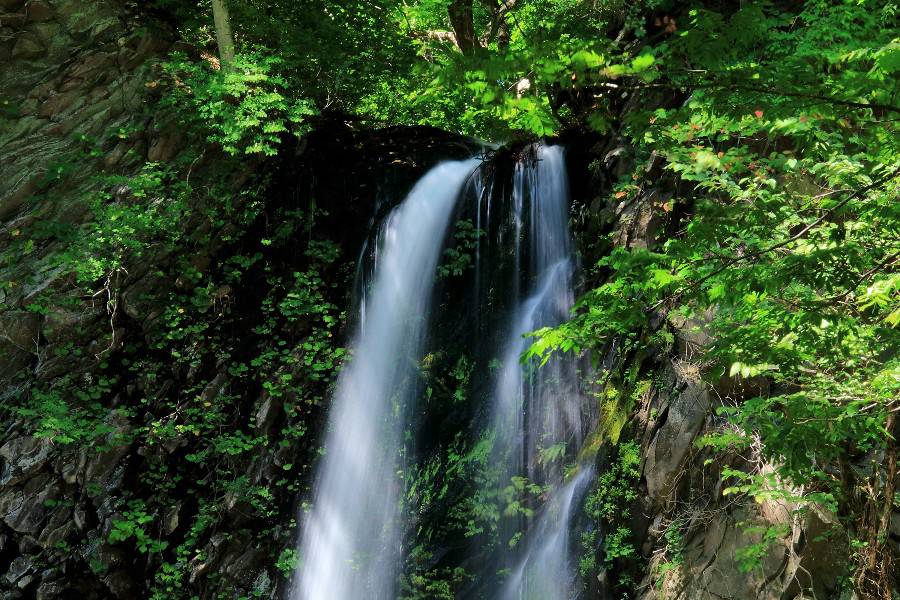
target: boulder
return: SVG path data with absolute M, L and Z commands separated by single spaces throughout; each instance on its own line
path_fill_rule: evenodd
M 147 159 L 151 162 L 165 162 L 170 160 L 178 153 L 182 140 L 182 135 L 176 131 L 165 132 L 156 137 L 151 141 Z
M 261 434 L 270 433 L 273 425 L 281 412 L 282 405 L 280 401 L 274 398 L 266 393 L 260 403 L 255 415 L 256 431 Z
M 38 115 L 55 121 L 70 108 L 84 103 L 84 94 L 82 90 L 78 89 L 74 89 L 70 91 L 52 94 L 38 109 Z
M 741 508 L 732 513 L 719 513 L 689 535 L 686 541 L 683 564 L 674 572 L 665 578 L 659 589 L 646 593 L 644 600 L 660 598 L 671 600 L 773 600 L 780 599 L 780 585 L 774 581 L 784 571 L 786 548 L 782 545 L 776 545 L 762 560 L 760 566 L 747 572 L 743 571 L 736 558 L 738 550 L 761 540 L 761 534 L 737 525 L 751 516 Z
M 54 600 L 62 596 L 64 589 L 64 583 L 57 581 L 42 581 L 36 591 L 36 600 Z
M 24 34 L 16 41 L 13 47 L 11 55 L 13 59 L 30 60 L 34 60 L 42 57 L 47 53 L 47 48 L 43 42 L 38 36 L 29 34 Z
M 51 443 L 48 439 L 29 436 L 21 436 L 6 442 L 0 449 L 0 486 L 14 485 L 26 479 L 45 465 L 52 449 Z
M 34 558 L 27 555 L 23 555 L 13 559 L 4 577 L 9 584 L 18 584 L 24 578 L 28 577 L 28 574 L 34 572 Z
M 665 503 L 686 457 L 692 447 L 692 442 L 703 425 L 710 406 L 710 396 L 703 384 L 691 382 L 670 400 L 664 416 L 664 422 L 657 431 L 647 450 L 643 471 L 647 484 L 648 494 L 652 503 L 658 506 Z
M 823 519 L 823 514 L 817 510 L 810 510 L 805 515 L 795 547 L 796 551 L 789 556 L 785 574 L 787 596 L 800 595 L 819 598 L 832 597 L 839 588 L 839 578 L 843 575 L 847 575 L 848 556 L 842 551 L 846 546 L 835 542 L 841 535 L 836 527 L 836 518 L 829 516 Z
M 14 531 L 36 537 L 43 528 L 48 515 L 47 501 L 55 499 L 60 493 L 51 475 L 47 474 L 40 474 L 30 479 L 22 488 L 10 489 L 0 497 L 0 518 Z
M 32 361 L 37 351 L 41 319 L 37 314 L 26 311 L 7 311 L 0 314 L 0 382 L 11 380 L 20 370 L 28 366 Z
M 0 10 L 8 12 L 14 12 L 20 10 L 25 4 L 25 0 L 0 0 Z
M 44 22 L 52 20 L 54 16 L 54 11 L 48 3 L 42 0 L 29 0 L 26 6 L 26 13 L 29 21 L 36 22 Z

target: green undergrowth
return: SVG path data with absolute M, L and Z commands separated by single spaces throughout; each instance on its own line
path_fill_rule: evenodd
M 117 547 L 137 554 L 150 599 L 194 598 L 197 593 L 196 573 L 202 572 L 209 540 L 240 554 L 249 551 L 255 572 L 235 574 L 244 580 L 230 582 L 224 573 L 203 572 L 204 586 L 229 596 L 237 583 L 248 598 L 269 594 L 279 579 L 290 575 L 291 558 L 281 552 L 293 542 L 293 501 L 308 478 L 318 446 L 313 431 L 321 420 L 321 406 L 344 354 L 336 334 L 346 318 L 338 307 L 350 270 L 339 247 L 307 226 L 324 215 L 276 203 L 268 168 L 234 191 L 227 176 L 240 170 L 240 163 L 222 157 L 215 166 L 190 152 L 167 164 L 147 163 L 127 175 L 97 174 L 83 200 L 90 216 L 81 228 L 44 252 L 44 261 L 65 277 L 34 298 L 28 309 L 49 320 L 76 317 L 77 326 L 59 329 L 62 341 L 53 340 L 46 357 L 70 365 L 67 373 L 50 377 L 22 372 L 17 390 L 2 409 L 28 433 L 47 440 L 69 461 L 85 450 L 89 461 L 105 461 L 103 452 L 129 456 L 126 479 L 111 489 L 101 476 L 84 484 L 88 497 L 103 498 L 110 512 L 108 534 L 98 543 L 74 531 L 57 545 L 71 556 L 82 556 L 96 575 L 110 570 L 103 547 Z M 48 189 L 67 184 L 64 175 Z
M 638 496 L 638 486 L 641 458 L 639 445 L 631 441 L 624 441 L 613 448 L 615 457 L 598 477 L 585 501 L 583 510 L 590 523 L 590 527 L 581 533 L 579 570 L 583 581 L 588 582 L 596 579 L 601 569 L 613 575 L 611 579 L 612 591 L 618 597 L 627 597 L 635 584 L 635 565 L 639 558 L 633 533 L 630 528 L 631 508 Z

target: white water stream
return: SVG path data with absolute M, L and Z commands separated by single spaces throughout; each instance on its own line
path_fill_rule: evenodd
M 546 503 L 540 516 L 529 532 L 525 554 L 505 585 L 501 598 L 505 600 L 569 600 L 575 596 L 577 580 L 576 569 L 577 565 L 570 552 L 571 525 L 577 497 L 593 477 L 593 469 L 587 466 L 554 492 Z
M 399 483 L 398 471 L 405 406 L 414 392 L 414 367 L 420 357 L 423 335 L 427 321 L 436 265 L 457 197 L 480 161 L 474 160 L 442 163 L 427 173 L 385 222 L 374 268 L 372 288 L 362 301 L 360 328 L 352 345 L 352 357 L 341 374 L 332 403 L 323 459 L 318 471 L 312 508 L 304 520 L 298 572 L 291 595 L 292 600 L 393 600 L 401 555 L 401 528 L 398 523 Z
M 342 371 L 331 406 L 324 456 L 318 468 L 312 508 L 304 518 L 298 570 L 290 600 L 395 600 L 402 556 L 401 488 L 403 433 L 408 417 L 406 410 L 418 394 L 416 366 L 421 359 L 437 265 L 456 202 L 480 161 L 444 162 L 427 173 L 384 223 L 375 248 L 370 290 L 363 291 L 359 309 L 360 324 L 352 346 L 352 357 Z M 550 490 L 543 498 L 520 498 L 524 505 L 536 505 L 534 516 L 505 519 L 494 563 L 509 574 L 501 584 L 492 578 L 482 593 L 499 600 L 568 600 L 577 596 L 575 562 L 571 555 L 572 521 L 583 491 L 593 477 L 593 468 L 583 466 L 566 479 L 565 463 L 575 457 L 583 442 L 583 410 L 577 363 L 571 357 L 555 356 L 543 365 L 519 360 L 531 341 L 524 335 L 542 327 L 558 325 L 567 319 L 574 301 L 573 277 L 576 267 L 568 223 L 569 196 L 562 148 L 536 146 L 533 157 L 519 160 L 514 168 L 509 207 L 510 235 L 499 247 L 513 262 L 512 304 L 497 355 L 502 364 L 493 381 L 492 425 L 494 443 L 492 463 L 502 465 L 499 485 L 504 488 L 517 477 Z M 479 202 L 476 226 L 481 228 L 481 198 L 489 198 L 495 182 L 476 179 L 474 188 Z M 492 273 L 478 270 L 474 285 L 497 285 Z M 489 223 L 492 208 L 486 203 L 485 222 Z
M 509 525 L 501 532 L 500 565 L 513 570 L 499 596 L 504 600 L 565 600 L 574 596 L 576 578 L 570 554 L 570 528 L 577 494 L 592 476 L 592 468 L 583 468 L 567 482 L 564 476 L 563 462 L 577 453 L 583 443 L 582 404 L 577 363 L 571 356 L 555 355 L 542 366 L 534 359 L 522 364 L 520 357 L 533 340 L 523 336 L 540 328 L 559 325 L 567 319 L 574 302 L 573 275 L 575 264 L 568 223 L 569 194 L 562 148 L 539 146 L 535 161 L 519 161 L 514 172 L 512 194 L 515 228 L 515 271 L 525 274 L 526 290 L 518 291 L 512 323 L 502 350 L 502 366 L 495 384 L 494 401 L 495 457 L 506 465 L 501 487 L 509 484 L 513 477 L 524 477 L 529 484 L 548 486 L 553 490 L 540 508 L 539 517 L 525 524 L 525 540 L 518 543 L 519 551 L 511 550 L 505 542 L 521 531 L 522 523 Z

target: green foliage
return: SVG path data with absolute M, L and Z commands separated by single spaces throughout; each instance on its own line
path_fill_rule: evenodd
M 352 124 L 432 124 L 497 140 L 551 135 L 567 128 L 591 129 L 621 138 L 636 164 L 610 192 L 609 207 L 651 204 L 669 237 L 647 247 L 616 247 L 595 266 L 595 277 L 568 324 L 540 331 L 528 355 L 546 360 L 553 351 L 631 356 L 651 346 L 670 352 L 680 323 L 700 320 L 713 340 L 696 357 L 712 383 L 749 384 L 763 392 L 728 399 L 718 415 L 731 425 L 699 441 L 718 452 L 752 449 L 776 469 L 773 474 L 726 469 L 727 493 L 834 509 L 857 542 L 860 560 L 876 543 L 865 538 L 864 514 L 872 514 L 885 465 L 865 464 L 861 476 L 846 465 L 888 447 L 887 417 L 898 410 L 900 310 L 897 105 L 900 56 L 896 3 L 883 0 L 851 2 L 747 3 L 725 9 L 712 3 L 557 0 L 520 2 L 501 17 L 498 3 L 473 2 L 477 47 L 462 54 L 451 37 L 446 2 L 229 0 L 240 55 L 230 69 L 217 68 L 208 6 L 176 0 L 155 0 L 152 7 L 166 12 L 196 55 L 175 54 L 163 65 L 165 102 L 181 126 L 235 157 L 276 154 L 288 134 L 304 136 L 320 112 Z M 144 315 L 147 339 L 95 348 L 101 361 L 87 365 L 87 348 L 59 346 L 79 371 L 15 396 L 7 409 L 60 448 L 117 446 L 136 439 L 146 451 L 146 496 L 119 507 L 107 541 L 139 548 L 156 583 L 152 599 L 188 597 L 190 570 L 207 559 L 204 550 L 229 505 L 259 526 L 254 535 L 271 547 L 286 498 L 295 495 L 310 460 L 272 463 L 283 477 L 266 486 L 251 482 L 243 468 L 252 457 L 305 447 L 311 412 L 322 403 L 344 353 L 335 340 L 343 318 L 334 302 L 339 249 L 316 236 L 317 211 L 268 210 L 262 178 L 236 192 L 216 181 L 189 183 L 193 165 L 204 155 L 185 155 L 169 164 L 147 164 L 126 175 L 102 175 L 86 199 L 91 221 L 81 229 L 36 221 L 29 232 L 9 231 L 14 258 L 38 256 L 46 240 L 61 240 L 66 248 L 46 266 L 73 274 L 77 292 L 104 309 L 113 329 L 120 321 L 120 296 L 134 270 L 147 266 L 166 287 L 160 312 Z M 421 527 L 402 592 L 409 597 L 452 598 L 470 575 L 458 569 L 435 568 L 428 542 L 448 537 L 511 546 L 520 538 L 498 539 L 502 524 L 530 516 L 548 490 L 524 478 L 502 481 L 489 432 L 474 442 L 459 436 L 407 473 L 407 503 L 414 511 L 446 513 L 445 522 Z M 617 458 L 599 479 L 584 508 L 597 527 L 583 535 L 582 574 L 590 577 L 601 563 L 629 566 L 637 557 L 626 523 L 638 480 L 639 448 L 631 442 L 619 444 Z M 618 442 L 633 407 L 651 390 L 635 368 L 601 389 L 602 431 L 588 446 Z M 442 279 L 465 276 L 482 232 L 461 220 L 438 271 Z M 44 195 L 102 154 L 104 141 L 82 137 L 80 154 L 51 164 L 36 184 Z M 178 528 L 176 548 L 157 538 L 168 502 L 186 486 L 198 497 L 198 509 Z M 447 398 L 465 403 L 475 365 L 461 356 L 446 373 Z M 235 406 L 252 406 L 271 401 L 278 431 L 262 434 Z M 737 558 L 751 569 L 784 532 L 766 528 Z M 30 298 L 27 309 L 50 320 L 60 305 L 52 290 Z M 668 565 L 680 565 L 682 540 L 675 520 L 665 533 Z M 224 247 L 222 260 L 202 269 L 191 261 L 197 248 Z M 541 449 L 542 465 L 563 461 L 567 447 L 559 444 Z M 237 319 L 230 309 L 235 301 L 259 307 L 259 318 Z M 663 185 L 678 193 L 663 203 L 651 203 L 646 190 Z M 287 575 L 297 557 L 284 551 L 269 562 Z M 285 273 L 272 256 L 290 249 L 297 262 Z M 621 239 L 612 234 L 595 242 L 605 249 Z M 115 130 L 109 139 L 128 140 L 134 131 Z M 117 376 L 109 375 L 106 355 L 115 355 Z M 232 297 L 250 285 L 258 298 Z M 88 565 L 100 574 L 106 567 L 93 555 Z M 3 122 L 17 116 L 3 99 Z M 100 496 L 99 484 L 88 483 L 86 493 Z
M 298 552 L 293 548 L 285 548 L 279 556 L 276 566 L 285 577 L 289 577 L 296 569 L 300 563 L 300 558 Z
M 640 475 L 639 469 L 640 461 L 640 447 L 634 442 L 625 442 L 617 447 L 618 453 L 618 458 L 603 474 L 599 476 L 594 491 L 588 498 L 585 505 L 585 512 L 593 518 L 613 523 L 622 515 L 627 513 L 627 505 L 637 497 L 634 484 Z
M 652 78 L 620 84 L 638 93 L 645 89 L 686 90 L 684 102 L 672 107 L 630 111 L 623 123 L 636 157 L 656 157 L 677 196 L 653 207 L 675 234 L 649 249 L 617 247 L 597 265 L 601 280 L 580 299 L 572 320 L 556 329 L 542 331 L 529 353 L 546 358 L 547 352 L 592 350 L 601 355 L 613 344 L 625 353 L 646 346 L 657 335 L 650 317 L 667 315 L 669 327 L 695 319 L 713 339 L 697 357 L 709 382 L 765 382 L 758 397 L 734 397 L 719 413 L 734 426 L 700 441 L 721 451 L 748 447 L 754 437 L 762 459 L 776 467 L 775 475 L 727 472 L 741 481 L 730 491 L 758 497 L 821 503 L 847 515 L 846 528 L 865 527 L 855 506 L 882 503 L 872 489 L 835 475 L 860 455 L 885 448 L 891 439 L 885 429 L 889 413 L 897 411 L 898 363 L 888 350 L 899 346 L 897 280 L 900 173 L 896 168 L 900 154 L 894 121 L 898 114 L 896 5 L 889 2 L 836 3 L 812 1 L 792 9 L 754 2 L 728 14 L 697 5 L 677 19 L 680 35 L 662 38 L 653 49 Z M 612 192 L 609 203 L 649 203 L 645 166 L 639 162 Z M 748 565 L 765 549 L 758 544 L 747 551 Z M 761 544 L 769 544 L 774 534 L 766 533 Z
M 188 213 L 188 185 L 178 178 L 177 171 L 173 166 L 156 163 L 147 163 L 133 176 L 101 176 L 98 180 L 103 189 L 92 196 L 90 205 L 93 216 L 83 233 L 61 257 L 65 264 L 74 270 L 79 283 L 87 286 L 105 278 L 107 290 L 116 285 L 126 266 L 142 259 L 153 245 L 161 244 L 174 249 L 182 233 L 180 225 Z
M 155 584 L 150 593 L 150 600 L 162 600 L 181 597 L 185 596 L 184 590 L 191 561 L 206 559 L 201 545 L 203 537 L 217 522 L 217 518 L 212 507 L 207 504 L 201 504 L 196 517 L 191 526 L 184 540 L 175 550 L 175 557 L 173 561 L 162 563 L 155 575 Z
M 664 582 L 667 573 L 676 570 L 684 564 L 684 549 L 685 543 L 683 531 L 686 525 L 685 519 L 677 518 L 668 523 L 664 531 L 662 537 L 665 544 L 663 549 L 665 560 L 656 567 L 654 574 L 657 579 L 657 587 L 661 586 Z
M 182 56 L 173 62 L 176 86 L 194 98 L 180 106 L 203 121 L 211 116 L 210 133 L 232 151 L 270 152 L 279 133 L 315 111 L 335 109 L 381 123 L 428 124 L 502 140 L 516 135 L 547 136 L 565 127 L 587 125 L 602 132 L 617 126 L 618 106 L 624 95 L 646 89 L 679 90 L 692 88 L 699 99 L 723 92 L 732 104 L 783 88 L 794 105 L 805 96 L 814 101 L 826 71 L 847 99 L 890 105 L 898 60 L 897 42 L 887 26 L 871 45 L 869 33 L 889 22 L 897 13 L 894 3 L 872 1 L 859 5 L 811 2 L 796 10 L 755 2 L 723 15 L 699 2 L 682 6 L 663 0 L 645 0 L 641 2 L 562 0 L 515 3 L 510 10 L 504 3 L 472 2 L 477 50 L 461 54 L 455 43 L 446 2 L 389 0 L 376 6 L 363 1 L 306 0 L 296 3 L 233 0 L 230 6 L 242 56 L 232 75 L 218 72 L 205 63 L 217 63 L 210 55 L 200 63 L 187 63 Z M 214 53 L 209 11 L 177 0 L 156 0 L 162 9 L 174 14 L 187 40 Z M 839 97 L 830 91 L 822 97 Z
M 171 91 L 167 100 L 190 126 L 204 131 L 209 141 L 219 144 L 229 154 L 276 154 L 283 133 L 290 131 L 299 137 L 310 130 L 305 120 L 316 112 L 311 102 L 304 98 L 290 97 L 288 80 L 278 72 L 284 67 L 284 60 L 264 50 L 251 50 L 238 55 L 229 69 L 222 69 L 212 60 L 190 61 L 184 53 L 175 53 L 165 65 L 165 71 L 171 80 Z
M 740 548 L 735 551 L 735 559 L 741 571 L 746 573 L 762 567 L 762 560 L 768 553 L 771 546 L 782 541 L 791 532 L 790 525 L 783 524 L 762 527 L 758 526 L 745 526 L 743 529 L 746 534 L 759 536 L 760 540 Z
M 548 492 L 548 488 L 539 485 L 522 476 L 512 476 L 509 484 L 501 490 L 499 497 L 504 506 L 502 515 L 509 517 L 521 515 L 529 518 L 534 516 L 534 511 L 531 507 L 535 499 Z M 509 541 L 510 546 L 514 545 L 518 538 Z
M 834 496 L 830 493 L 824 492 L 809 492 L 805 494 L 800 494 L 785 486 L 785 482 L 779 479 L 780 473 L 749 473 L 725 467 L 722 471 L 722 478 L 726 480 L 734 478 L 738 482 L 723 489 L 723 495 L 743 494 L 752 498 L 758 503 L 774 501 L 786 506 L 794 506 L 794 512 L 799 513 L 810 504 L 814 503 L 831 511 L 835 511 L 837 507 Z M 818 472 L 810 474 L 811 480 L 824 479 L 825 473 Z
M 454 234 L 454 243 L 445 248 L 442 262 L 437 269 L 437 278 L 442 279 L 453 277 L 460 277 L 466 271 L 474 265 L 474 253 L 477 247 L 479 238 L 486 232 L 476 228 L 470 220 L 461 220 L 456 223 Z
M 636 550 L 633 544 L 629 539 L 632 534 L 631 530 L 627 527 L 617 527 L 616 529 L 609 532 L 604 536 L 604 560 L 608 563 L 621 559 L 631 559 L 637 556 Z
M 31 369 L 22 370 L 21 381 L 1 408 L 36 436 L 48 439 L 56 452 L 92 455 L 133 445 L 142 477 L 128 486 L 127 499 L 106 489 L 103 480 L 84 481 L 87 498 L 113 500 L 110 530 L 105 541 L 143 558 L 137 565 L 154 584 L 147 596 L 155 600 L 189 598 L 198 590 L 190 575 L 202 563 L 213 533 L 268 548 L 272 539 L 284 544 L 294 524 L 291 503 L 309 466 L 312 440 L 306 440 L 307 414 L 327 393 L 343 353 L 334 339 L 343 318 L 332 301 L 344 275 L 338 245 L 318 237 L 311 227 L 302 238 L 294 230 L 321 214 L 270 206 L 271 227 L 258 218 L 270 194 L 264 173 L 252 179 L 237 193 L 221 182 L 235 163 L 219 158 L 220 170 L 201 165 L 202 157 L 188 152 L 165 164 L 146 163 L 127 176 L 101 174 L 91 180 L 93 190 L 85 198 L 87 220 L 81 230 L 44 222 L 27 241 L 17 232 L 13 237 L 26 250 L 43 252 L 44 268 L 63 275 L 31 301 L 33 311 L 64 324 L 52 332 L 65 341 L 53 342 L 48 353 L 40 339 L 41 358 L 72 369 L 39 385 L 33 383 Z M 96 544 L 72 534 L 55 547 L 83 553 L 95 574 L 109 569 Z M 247 465 L 279 452 L 303 458 L 294 465 L 277 459 L 264 482 L 251 482 L 246 475 Z M 259 312 L 234 314 L 233 305 L 250 279 Z M 253 525 L 253 531 L 237 531 L 230 525 L 218 527 L 225 510 L 236 510 Z M 266 433 L 240 410 L 270 401 Z M 291 558 L 270 553 L 265 577 L 274 577 Z M 291 269 L 271 254 L 292 251 Z M 66 182 L 64 173 L 48 184 L 49 193 Z M 123 311 L 121 294 L 128 289 L 128 315 Z M 62 240 L 45 253 L 44 239 Z M 136 275 L 153 289 L 133 286 Z M 205 576 L 204 585 L 213 585 L 219 574 Z M 211 259 L 206 250 L 214 245 L 220 252 Z M 182 500 L 196 497 L 197 506 Z
M 121 513 L 121 518 L 114 518 L 108 538 L 109 543 L 116 543 L 133 540 L 138 549 L 142 553 L 158 553 L 168 548 L 168 542 L 152 538 L 146 528 L 154 522 L 154 517 L 147 513 L 145 504 L 140 501 L 133 501 L 128 504 L 128 509 Z
M 462 537 L 467 538 L 494 531 L 501 517 L 497 492 L 491 492 L 496 486 L 487 484 L 499 478 L 499 466 L 491 464 L 490 460 L 493 438 L 489 436 L 482 437 L 472 447 L 467 447 L 461 434 L 457 434 L 447 449 L 424 464 L 411 467 L 405 477 L 407 484 L 407 505 L 415 509 L 415 514 L 427 514 L 436 507 L 444 505 L 451 497 L 451 493 L 458 493 L 463 488 L 470 486 L 474 488 L 474 492 L 465 495 L 452 504 L 441 527 L 458 531 Z M 427 540 L 438 532 L 421 531 L 420 540 Z
M 584 511 L 594 524 L 594 528 L 581 534 L 582 555 L 578 565 L 583 579 L 595 576 L 599 566 L 598 561 L 597 532 L 603 531 L 603 541 L 600 555 L 603 565 L 611 568 L 614 563 L 621 568 L 624 562 L 637 558 L 637 553 L 632 540 L 632 533 L 628 526 L 631 506 L 637 497 L 637 484 L 640 477 L 640 447 L 636 442 L 628 441 L 615 446 L 617 457 L 597 479 L 595 486 L 585 502 Z M 622 586 L 623 582 L 619 580 L 616 585 Z
M 419 523 L 416 533 L 416 543 L 406 555 L 405 575 L 401 577 L 401 599 L 452 598 L 464 584 L 472 579 L 472 575 L 460 566 L 436 566 L 434 545 L 446 539 L 494 539 L 501 516 L 495 484 L 498 477 L 498 468 L 490 462 L 493 439 L 488 435 L 469 445 L 459 432 L 448 447 L 433 455 L 431 459 L 410 467 L 403 473 L 407 488 L 405 499 L 408 514 Z M 442 517 L 435 522 L 425 517 L 439 513 Z
M 652 79 L 653 54 L 625 52 L 607 36 L 609 29 L 621 23 L 630 32 L 644 36 L 642 11 L 658 3 L 585 2 L 568 0 L 553 0 L 546 2 L 524 2 L 498 20 L 477 10 L 491 3 L 475 3 L 475 26 L 484 30 L 487 43 L 475 53 L 461 54 L 438 38 L 425 36 L 420 52 L 431 60 L 427 70 L 433 75 L 424 92 L 415 98 L 419 114 L 442 115 L 436 124 L 491 137 L 507 138 L 510 134 L 539 136 L 550 135 L 584 117 L 581 106 L 568 102 L 566 91 L 612 81 L 624 76 Z M 414 33 L 424 27 L 448 27 L 446 3 L 419 2 L 405 5 L 402 11 L 407 25 Z M 612 119 L 604 107 L 590 116 L 589 123 L 600 131 L 607 129 Z M 432 106 L 459 106 L 455 113 L 433 111 Z M 507 33 L 492 38 L 501 29 Z M 452 119 L 449 123 L 440 121 L 448 116 Z
M 189 573 L 197 561 L 203 561 L 210 530 L 218 523 L 223 505 L 239 506 L 242 514 L 264 525 L 283 519 L 284 499 L 292 497 L 298 488 L 299 465 L 277 463 L 284 476 L 264 485 L 252 482 L 246 473 L 246 464 L 256 456 L 291 447 L 305 435 L 304 406 L 318 402 L 333 378 L 341 352 L 335 345 L 331 330 L 341 322 L 334 306 L 324 298 L 332 286 L 324 284 L 322 272 L 339 258 L 338 248 L 329 242 L 312 240 L 306 245 L 303 269 L 277 276 L 265 267 L 260 272 L 269 273 L 258 326 L 254 333 L 260 341 L 254 352 L 238 361 L 230 359 L 232 336 L 230 330 L 219 331 L 214 323 L 223 316 L 209 287 L 199 285 L 186 295 L 175 295 L 155 345 L 187 368 L 198 368 L 209 352 L 227 364 L 227 371 L 182 390 L 178 401 L 165 401 L 168 410 L 148 424 L 142 435 L 149 448 L 189 439 L 190 449 L 184 455 L 184 461 L 200 473 L 210 489 L 200 493 L 204 503 L 185 540 L 156 570 L 154 598 L 187 598 Z M 235 394 L 245 386 L 257 386 L 281 407 L 284 423 L 276 440 L 235 422 L 234 407 L 245 401 Z M 239 256 L 229 262 L 226 277 L 241 279 L 245 269 L 259 268 L 267 261 L 260 256 L 249 259 Z M 156 494 L 168 493 L 181 476 L 167 466 L 154 476 Z M 271 567 L 287 576 L 294 568 L 296 556 L 284 552 L 271 556 Z M 155 378 L 160 366 L 145 361 L 134 365 L 145 377 Z M 262 539 L 274 535 L 271 525 L 261 526 L 257 534 Z M 303 325 L 298 343 L 287 342 L 298 323 Z M 290 238 L 273 236 L 280 245 Z
M 474 26 L 479 39 L 477 52 L 461 54 L 453 40 L 447 2 L 389 0 L 376 6 L 364 1 L 306 0 L 296 3 L 232 0 L 230 8 L 243 57 L 231 84 L 242 87 L 235 93 L 220 90 L 226 76 L 216 75 L 219 84 L 209 85 L 212 69 L 178 59 L 177 86 L 198 91 L 184 109 L 217 118 L 210 131 L 233 151 L 269 151 L 275 139 L 258 133 L 257 115 L 268 112 L 283 98 L 247 101 L 249 111 L 234 110 L 220 103 L 220 97 L 242 98 L 245 75 L 271 77 L 272 69 L 288 81 L 297 98 L 307 99 L 301 117 L 313 110 L 339 110 L 381 123 L 427 124 L 498 139 L 516 135 L 549 135 L 582 119 L 605 131 L 614 120 L 604 97 L 586 117 L 583 107 L 566 93 L 577 88 L 611 84 L 628 76 L 651 82 L 655 75 L 655 56 L 638 44 L 623 44 L 613 38 L 647 39 L 645 14 L 668 3 L 654 0 L 635 3 L 556 0 L 518 3 L 511 11 L 499 3 L 473 2 Z M 187 40 L 214 53 L 209 11 L 175 0 L 155 0 L 160 8 L 175 15 Z M 289 125 L 290 104 L 277 107 L 272 127 Z M 236 115 L 237 123 L 229 126 L 223 116 Z M 245 102 L 232 100 L 234 107 Z M 284 96 L 280 87 L 274 94 Z M 208 54 L 207 62 L 216 63 Z
M 436 572 L 430 571 L 425 574 L 415 574 L 401 579 L 401 594 L 398 600 L 455 600 L 454 590 L 459 589 L 470 577 L 462 567 L 456 567 L 451 569 L 441 569 Z
M 561 442 L 539 450 L 538 459 L 539 462 L 544 465 L 548 465 L 560 461 L 564 459 L 566 455 L 566 442 Z
M 474 362 L 469 359 L 464 355 L 460 355 L 450 374 L 456 384 L 453 393 L 453 399 L 457 402 L 463 402 L 466 398 L 466 391 L 469 385 L 474 366 Z
M 129 437 L 110 422 L 117 416 L 126 417 L 130 414 L 125 408 L 112 413 L 103 406 L 101 399 L 111 391 L 114 380 L 102 374 L 96 381 L 92 378 L 79 384 L 66 377 L 61 378 L 51 390 L 32 389 L 25 404 L 16 407 L 15 414 L 32 424 L 34 435 L 62 445 L 79 444 L 93 444 L 101 447 L 116 446 L 128 441 Z

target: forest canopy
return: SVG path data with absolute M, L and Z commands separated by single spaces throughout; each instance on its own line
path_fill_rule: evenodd
M 865 109 L 882 116 L 896 104 L 897 40 L 897 7 L 892 2 L 789 2 L 709 3 L 492 0 L 397 2 L 266 2 L 228 0 L 231 30 L 246 70 L 251 63 L 274 78 L 268 84 L 279 88 L 289 100 L 327 112 L 339 112 L 373 124 L 427 124 L 494 139 L 505 139 L 518 135 L 548 135 L 585 121 L 605 131 L 627 104 L 651 94 L 675 103 L 700 94 L 719 108 L 798 109 L 839 112 L 843 117 Z M 174 22 L 183 39 L 208 56 L 216 54 L 216 35 L 210 5 L 158 0 L 150 4 Z

